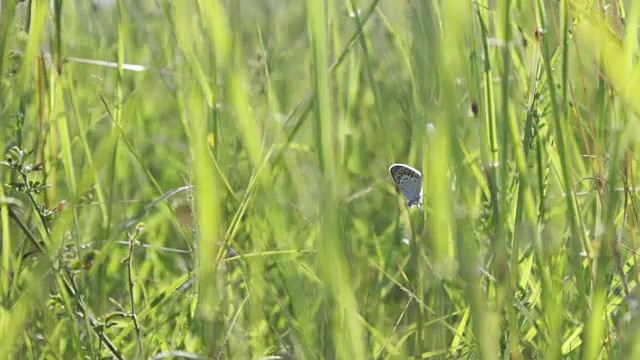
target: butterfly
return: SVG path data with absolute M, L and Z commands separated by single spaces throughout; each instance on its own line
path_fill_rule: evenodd
M 396 163 L 391 165 L 389 168 L 389 172 L 393 179 L 396 185 L 396 188 L 402 191 L 408 201 L 408 206 L 416 206 L 421 207 L 422 204 L 423 192 L 422 184 L 423 185 L 421 172 L 416 169 L 405 164 Z

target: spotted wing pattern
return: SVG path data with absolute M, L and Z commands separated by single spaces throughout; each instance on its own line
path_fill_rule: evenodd
M 400 189 L 408 200 L 408 206 L 412 206 L 415 205 L 420 206 L 423 194 L 422 187 L 422 176 L 419 170 L 405 164 L 394 164 L 389 167 L 389 172 L 395 182 L 398 189 Z

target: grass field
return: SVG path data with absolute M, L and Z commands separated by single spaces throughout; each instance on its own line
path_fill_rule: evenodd
M 427 1 L 214 0 L 138 1 L 1 0 L 0 21 L 0 147 L 5 151 L 0 173 L 0 348 L 4 358 L 46 359 L 97 358 L 138 359 L 401 359 L 416 358 L 513 359 L 640 359 L 637 252 L 640 220 L 638 155 L 640 72 L 637 62 L 640 1 L 531 0 Z M 406 198 L 396 190 L 387 168 L 393 163 L 406 163 L 423 171 L 424 208 L 408 207 Z

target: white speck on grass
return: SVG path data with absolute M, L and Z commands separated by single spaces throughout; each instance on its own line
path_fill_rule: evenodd
M 354 12 L 350 12 L 349 15 L 349 17 L 353 18 L 357 16 L 356 15 L 359 17 L 362 16 L 363 12 L 362 9 L 358 9 Z
M 426 125 L 426 129 L 428 134 L 432 134 L 435 133 L 436 130 L 434 125 L 432 124 L 434 123 L 427 123 Z

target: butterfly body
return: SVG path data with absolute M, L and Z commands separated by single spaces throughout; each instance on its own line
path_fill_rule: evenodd
M 416 206 L 421 207 L 423 195 L 422 178 L 420 171 L 408 165 L 397 163 L 391 165 L 389 168 L 389 172 L 393 179 L 398 189 L 404 194 L 408 201 L 408 206 Z

